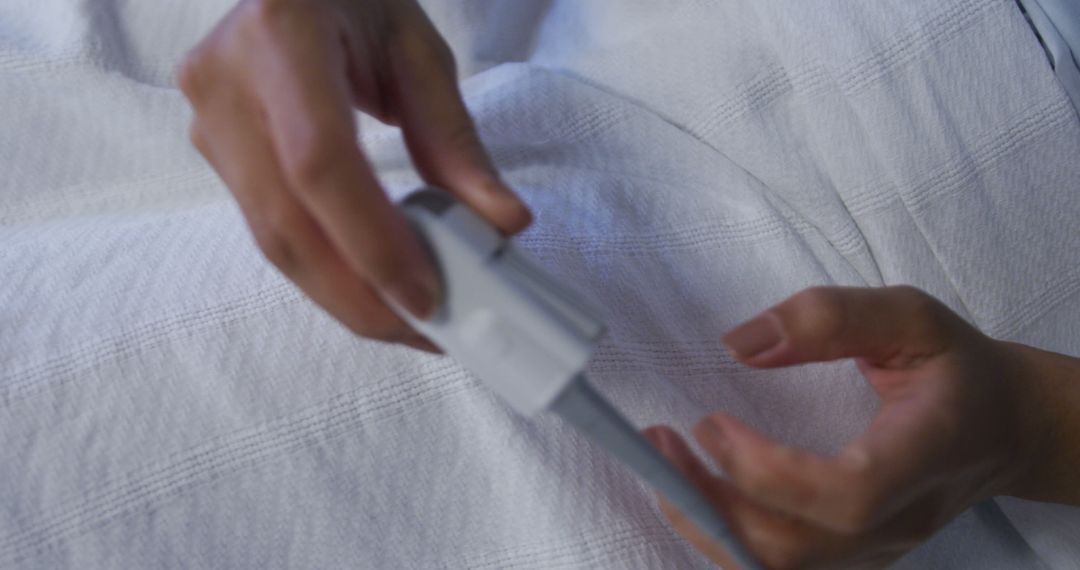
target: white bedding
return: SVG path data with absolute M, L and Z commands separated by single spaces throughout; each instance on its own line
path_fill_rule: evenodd
M 176 60 L 227 8 L 231 1 L 5 0 L 0 13 L 0 568 L 695 568 L 708 564 L 663 524 L 646 489 L 555 419 L 521 420 L 448 360 L 354 338 L 302 297 L 259 256 L 224 188 L 186 142 L 189 113 L 170 76 Z M 786 442 L 829 451 L 860 432 L 874 413 L 875 398 L 848 363 L 757 373 L 738 367 L 717 344 L 722 330 L 809 284 L 915 284 L 933 293 L 990 334 L 1075 355 L 1080 346 L 1080 122 L 1013 0 L 616 2 L 471 0 L 428 4 L 462 61 L 468 101 L 498 164 L 535 210 L 537 221 L 521 240 L 540 262 L 607 308 L 610 330 L 590 368 L 597 385 L 638 422 L 690 423 L 706 410 L 727 410 Z M 1080 566 L 1080 510 L 1001 499 L 1001 509 L 970 511 L 899 565 L 914 568 Z M 396 131 L 364 121 L 364 142 L 390 191 L 398 197 L 416 184 Z

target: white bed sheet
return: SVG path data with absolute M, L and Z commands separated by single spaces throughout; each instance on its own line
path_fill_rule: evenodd
M 663 524 L 645 488 L 557 421 L 518 419 L 452 362 L 350 337 L 260 259 L 223 187 L 185 141 L 189 113 L 170 76 L 176 60 L 229 6 L 225 0 L 167 3 L 114 0 L 11 0 L 0 7 L 0 438 L 0 567 L 693 568 L 708 564 Z M 1080 122 L 1012 0 L 650 2 L 427 3 L 460 57 L 469 103 L 501 169 L 538 214 L 522 242 L 546 267 L 592 295 L 608 311 L 610 330 L 589 371 L 601 388 L 637 421 L 689 423 L 706 410 L 725 409 L 786 442 L 829 451 L 856 435 L 874 414 L 875 398 L 848 363 L 755 373 L 736 365 L 716 343 L 721 331 L 806 285 L 912 283 L 932 292 L 991 335 L 1080 355 Z M 1080 513 L 1070 508 L 999 500 L 1012 523 L 978 511 L 966 514 L 899 565 L 907 567 L 1075 567 L 1080 559 Z M 396 131 L 364 121 L 364 143 L 394 196 L 417 184 Z

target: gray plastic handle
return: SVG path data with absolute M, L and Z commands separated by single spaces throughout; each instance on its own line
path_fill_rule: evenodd
M 722 545 L 743 570 L 755 570 L 761 568 L 750 553 L 735 537 L 726 522 L 703 495 L 684 477 L 616 410 L 590 386 L 582 375 L 573 381 L 552 405 L 551 409 L 633 470 L 697 526 L 705 534 Z
M 550 408 L 636 472 L 711 537 L 720 542 L 745 570 L 760 568 L 709 503 L 649 442 L 585 381 L 583 373 L 595 342 L 603 330 L 598 311 L 531 262 L 524 253 L 470 210 L 442 191 L 427 189 L 408 197 L 401 209 L 428 248 L 440 273 L 444 299 L 437 313 L 429 320 L 420 320 L 391 303 L 397 313 L 492 389 L 517 411 L 528 416 Z
M 594 342 L 604 330 L 597 313 L 569 290 L 558 285 L 526 257 L 524 253 L 463 204 L 457 202 L 445 193 L 430 188 L 408 197 L 401 209 L 430 252 L 441 277 L 444 300 L 433 318 L 421 321 L 392 304 L 400 316 L 478 377 L 521 414 L 532 415 L 546 409 L 571 380 L 586 367 Z

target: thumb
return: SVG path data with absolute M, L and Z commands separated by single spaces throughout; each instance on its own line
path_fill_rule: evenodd
M 935 298 L 914 287 L 897 286 L 881 288 L 816 287 L 802 291 L 728 332 L 722 340 L 741 362 L 758 367 L 773 367 L 846 358 L 860 358 L 872 365 L 884 368 L 904 368 L 947 350 L 955 336 L 974 330 Z
M 531 214 L 525 205 L 500 178 L 481 142 L 458 88 L 453 56 L 443 40 L 433 30 L 432 34 L 404 34 L 391 58 L 393 98 L 407 147 L 416 167 L 426 181 L 452 192 L 505 233 L 514 234 L 525 228 L 531 221 Z

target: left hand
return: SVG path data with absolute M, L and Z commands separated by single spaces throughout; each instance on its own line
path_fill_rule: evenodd
M 767 568 L 884 566 L 918 545 L 965 509 L 986 498 L 1010 492 L 1037 452 L 1031 441 L 1024 442 L 1030 410 L 1024 407 L 1024 359 L 1017 345 L 996 341 L 979 332 L 931 296 L 909 286 L 877 289 L 819 288 L 805 290 L 729 332 L 723 339 L 741 362 L 761 369 L 852 357 L 882 400 L 879 413 L 867 431 L 832 457 L 780 445 L 727 415 L 713 414 L 695 426 L 694 436 L 727 475 L 722 478 L 711 474 L 674 430 L 666 427 L 649 428 L 645 435 L 713 502 L 756 558 Z M 661 499 L 661 509 L 676 531 L 723 568 L 736 568 L 722 548 L 702 535 L 690 521 Z
M 416 0 L 241 0 L 188 55 L 178 72 L 178 83 L 195 112 L 190 138 L 231 190 L 264 256 L 328 313 L 359 335 L 435 352 L 439 349 L 407 324 L 386 302 L 388 298 L 418 317 L 427 318 L 438 308 L 442 292 L 436 267 L 410 227 L 386 195 L 357 138 L 356 107 L 389 124 L 399 125 L 412 162 L 426 182 L 451 192 L 504 233 L 512 235 L 526 227 L 532 217 L 525 204 L 503 182 L 482 143 L 459 91 L 453 54 Z

